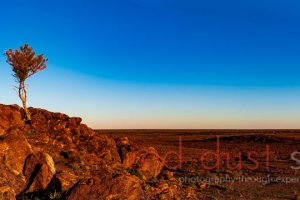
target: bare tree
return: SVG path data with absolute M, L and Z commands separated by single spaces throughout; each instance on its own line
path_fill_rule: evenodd
M 18 84 L 17 89 L 18 95 L 22 102 L 25 114 L 25 121 L 28 123 L 32 122 L 31 121 L 31 117 L 26 104 L 27 100 L 27 87 L 25 84 L 25 80 L 31 76 L 39 71 L 44 70 L 46 67 L 45 63 L 46 63 L 48 59 L 44 58 L 43 54 L 39 55 L 35 55 L 35 53 L 33 49 L 28 44 L 24 44 L 26 45 L 20 47 L 20 49 L 13 50 L 11 49 L 8 50 L 3 54 L 7 56 L 7 60 L 6 62 L 12 66 L 12 69 L 14 73 L 13 76 L 15 77 L 16 81 Z

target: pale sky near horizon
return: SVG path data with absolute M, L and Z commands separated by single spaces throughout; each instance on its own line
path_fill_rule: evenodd
M 33 76 L 28 80 L 29 88 L 28 105 L 83 118 L 84 122 L 93 128 L 114 129 L 138 128 L 215 129 L 221 128 L 238 129 L 282 128 L 299 129 L 300 125 L 300 8 L 298 1 L 238 1 L 180 1 L 158 0 L 100 1 L 38 1 L 32 0 L 25 3 L 21 1 L 3 2 L 0 11 L 1 22 L 0 45 L 0 52 L 28 43 L 35 49 L 38 54 L 43 53 L 49 60 L 47 69 Z M 0 57 L 0 103 L 8 104 L 21 103 L 13 88 L 15 84 L 10 67 L 1 52 Z

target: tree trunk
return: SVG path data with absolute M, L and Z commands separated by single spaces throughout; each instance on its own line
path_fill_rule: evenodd
M 27 98 L 27 93 L 25 85 L 25 82 L 24 81 L 20 81 L 20 84 L 18 90 L 19 88 L 19 96 L 22 102 L 24 111 L 25 113 L 25 122 L 30 124 L 31 118 L 30 113 L 28 109 L 26 104 Z
M 30 122 L 31 120 L 31 116 L 29 111 L 26 105 L 26 104 L 27 103 L 22 101 L 23 106 L 25 114 L 25 121 Z

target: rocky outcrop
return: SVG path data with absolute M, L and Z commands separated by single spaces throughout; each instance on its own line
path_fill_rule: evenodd
M 33 194 L 37 192 L 41 194 L 50 188 L 57 190 L 71 188 L 81 177 L 85 178 L 90 176 L 95 167 L 100 166 L 109 166 L 120 162 L 120 158 L 118 154 L 114 139 L 105 135 L 98 135 L 91 129 L 81 123 L 81 118 L 75 117 L 70 117 L 61 113 L 55 113 L 40 109 L 29 108 L 32 118 L 32 126 L 24 125 L 23 109 L 16 105 L 0 105 L 0 199 L 15 199 L 16 195 L 29 193 Z M 56 171 L 55 162 L 58 162 L 58 169 L 66 168 L 66 170 Z
M 141 180 L 134 176 L 130 175 L 120 175 L 115 177 L 111 174 L 103 173 L 87 180 L 85 180 L 77 184 L 69 193 L 66 197 L 66 200 L 78 200 L 87 199 L 91 200 L 112 199 L 123 199 L 132 200 L 141 199 L 145 199 L 144 193 L 141 187 Z
M 174 197 L 176 180 L 171 173 L 167 174 L 162 173 L 163 163 L 155 148 L 139 148 L 130 142 L 127 137 L 122 137 L 116 141 L 111 137 L 103 134 L 97 133 L 82 123 L 82 119 L 77 117 L 70 117 L 64 114 L 51 112 L 41 109 L 29 108 L 32 120 L 30 125 L 25 125 L 23 118 L 23 109 L 16 105 L 0 105 L 0 199 L 28 199 L 36 197 L 50 199 L 61 197 L 69 200 L 118 199 L 149 199 L 153 198 L 170 199 Z M 160 174 L 160 179 L 169 181 L 152 183 L 151 180 L 157 178 Z M 146 192 L 148 187 L 153 188 Z
M 46 110 L 40 109 L 29 108 L 31 115 L 32 121 L 31 134 L 28 140 L 36 146 L 44 148 L 44 145 L 54 147 L 48 151 L 54 159 L 60 159 L 62 153 L 64 152 L 65 158 L 72 162 L 75 161 L 71 159 L 77 159 L 76 162 L 83 162 L 89 164 L 103 164 L 103 162 L 111 164 L 120 162 L 120 158 L 117 151 L 114 139 L 105 135 L 97 135 L 92 129 L 81 123 L 81 118 L 75 117 L 70 117 L 61 113 L 53 113 Z M 85 156 L 88 154 L 92 154 L 96 155 L 97 159 L 90 160 Z M 76 154 L 76 158 L 72 157 L 69 153 Z

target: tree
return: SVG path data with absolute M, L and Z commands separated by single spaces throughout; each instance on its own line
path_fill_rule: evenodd
M 7 58 L 6 62 L 12 66 L 12 69 L 14 73 L 13 76 L 15 77 L 16 81 L 18 84 L 17 89 L 18 95 L 22 102 L 25 114 L 25 120 L 26 124 L 31 122 L 31 117 L 26 104 L 27 100 L 27 87 L 25 84 L 25 80 L 34 74 L 40 71 L 45 69 L 46 67 L 45 63 L 46 63 L 48 59 L 44 58 L 43 54 L 39 55 L 36 55 L 33 49 L 28 44 L 24 44 L 26 45 L 20 47 L 20 49 L 13 50 L 11 49 L 7 50 L 4 54 Z

